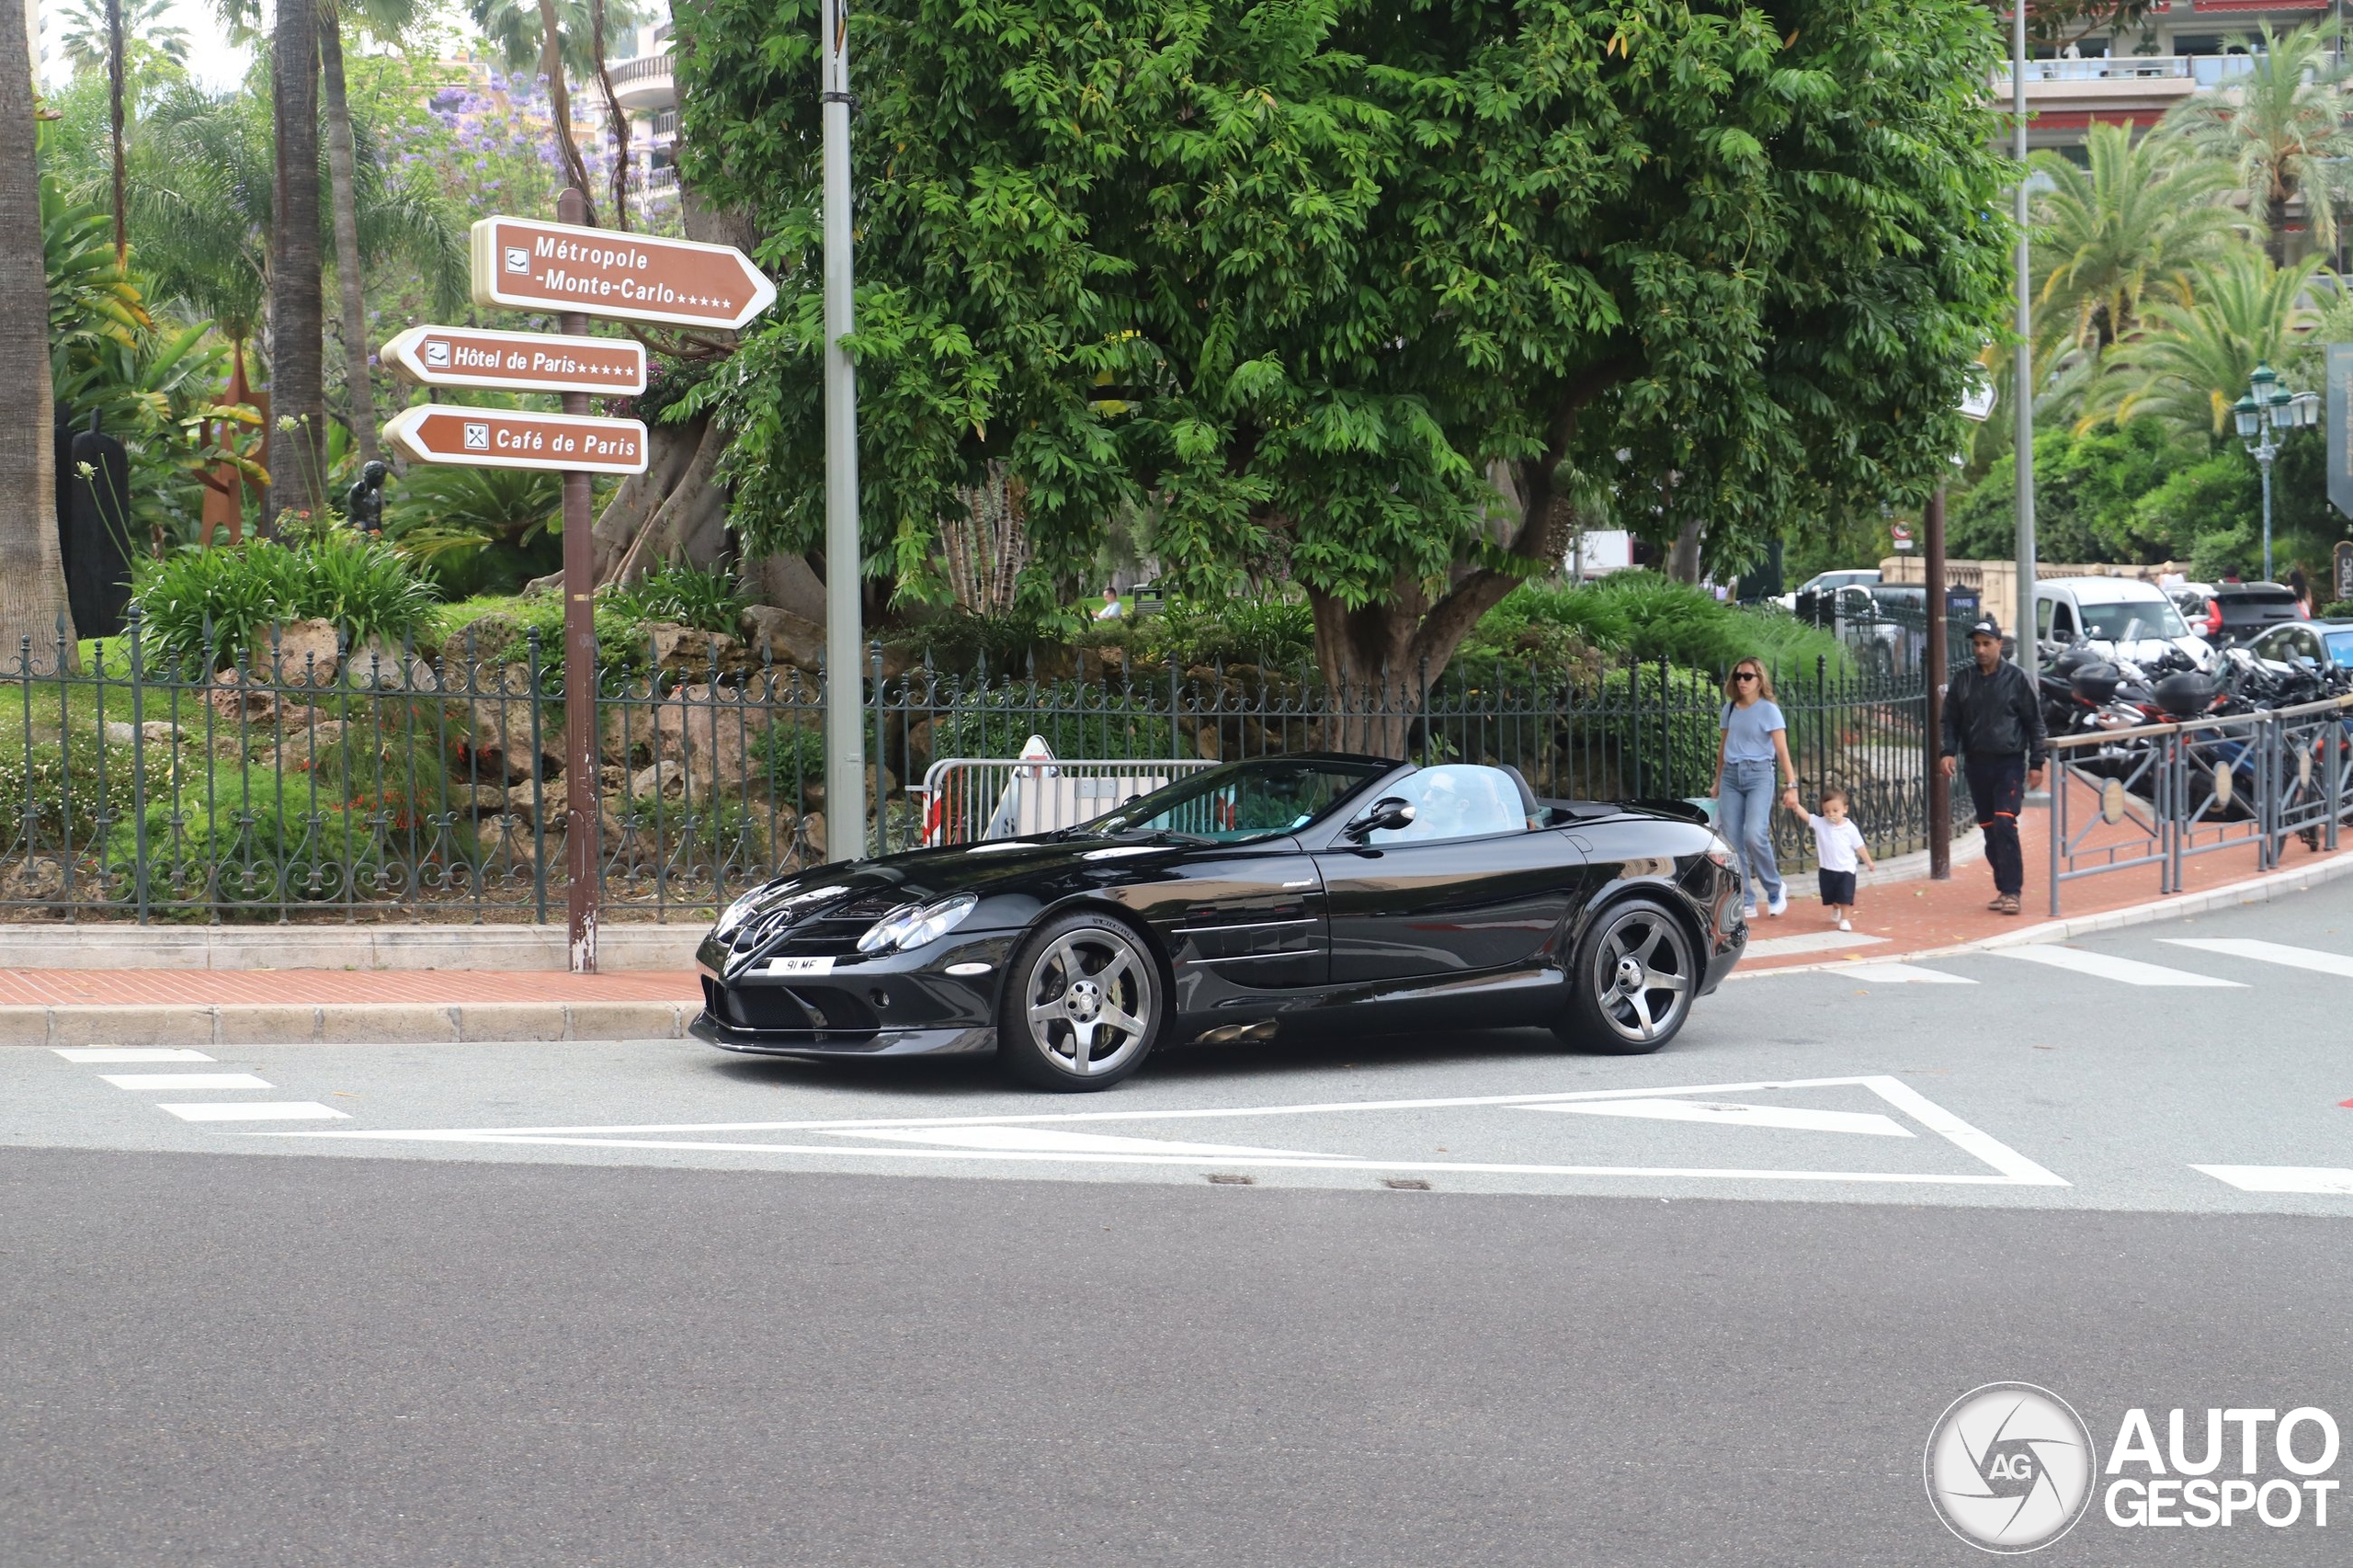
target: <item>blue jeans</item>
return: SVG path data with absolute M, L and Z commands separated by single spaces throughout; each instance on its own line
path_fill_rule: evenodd
M 1771 840 L 1771 816 L 1779 791 L 1775 786 L 1776 765 L 1771 761 L 1736 761 L 1726 764 L 1719 786 L 1718 829 L 1733 847 L 1743 872 L 1749 902 L 1779 902 L 1785 894 Z

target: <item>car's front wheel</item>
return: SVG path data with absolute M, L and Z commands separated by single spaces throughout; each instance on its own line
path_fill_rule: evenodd
M 1554 1028 L 1564 1043 L 1609 1054 L 1643 1054 L 1657 1051 L 1675 1036 L 1687 1018 L 1700 979 L 1694 944 L 1686 927 L 1665 905 L 1639 897 L 1609 907 L 1586 934 L 1571 973 L 1571 991 L 1566 1015 Z
M 1046 923 L 1023 944 L 1008 969 L 999 1005 L 998 1059 L 1011 1074 L 1031 1085 L 1061 1092 L 1107 1088 L 1134 1072 L 1152 1050 L 1163 1025 L 1166 1004 L 1157 965 L 1136 932 L 1113 918 L 1082 913 Z

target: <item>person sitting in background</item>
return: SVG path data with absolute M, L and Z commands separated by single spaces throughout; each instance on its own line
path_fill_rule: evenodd
M 1103 593 L 1103 605 L 1095 611 L 1093 619 L 1099 622 L 1121 618 L 1124 610 L 1116 586 L 1107 585 Z

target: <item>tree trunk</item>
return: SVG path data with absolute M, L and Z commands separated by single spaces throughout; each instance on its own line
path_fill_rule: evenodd
M 341 308 L 351 427 L 360 461 L 380 460 L 365 306 L 363 272 L 357 231 L 354 141 L 347 104 L 338 12 L 332 4 L 319 7 L 319 37 L 330 177 L 333 226 Z
M 44 666 L 56 656 L 61 623 L 65 654 L 71 660 L 75 640 L 66 603 L 56 516 L 51 369 L 47 345 L 47 277 L 39 198 L 32 62 L 27 31 L 13 19 L 0 29 L 0 426 L 10 437 L 0 445 L 0 670 L 12 668 L 27 638 L 36 661 Z
M 604 0 L 591 0 L 592 48 L 608 118 L 608 129 L 614 140 L 615 158 L 611 178 L 615 227 L 625 232 L 631 227 L 628 195 L 631 163 L 630 150 L 631 130 L 627 112 L 619 105 L 607 59 Z
M 325 415 L 323 378 L 323 275 L 320 251 L 317 13 L 311 4 L 283 2 L 276 6 L 271 53 L 278 201 L 275 214 L 270 290 L 270 391 L 275 418 L 290 424 L 276 447 L 278 466 L 272 471 L 273 506 L 291 505 L 317 517 L 325 512 Z
M 117 269 L 127 268 L 128 240 L 127 224 L 127 184 L 125 142 L 125 107 L 126 40 L 121 11 L 121 0 L 106 0 L 105 11 L 108 52 L 109 123 L 112 166 L 112 212 Z
M 1427 689 L 1442 676 L 1464 637 L 1526 576 L 1483 567 L 1449 575 L 1450 587 L 1433 604 L 1417 579 L 1400 572 L 1384 600 L 1351 609 L 1336 596 L 1309 587 L 1318 665 L 1331 691 L 1335 715 L 1324 744 L 1332 748 L 1403 758 Z M 1631 359 L 1611 359 L 1597 364 L 1563 386 L 1552 411 L 1544 452 L 1494 475 L 1498 515 L 1511 518 L 1509 553 L 1528 562 L 1560 562 L 1573 534 L 1574 508 L 1557 485 L 1584 405 L 1638 368 Z
M 1696 585 L 1700 581 L 1702 526 L 1700 519 L 1693 517 L 1686 520 L 1678 528 L 1669 558 L 1669 575 L 1677 582 Z
M 2276 185 L 2267 205 L 2267 220 L 2268 231 L 2265 244 L 2266 251 L 2276 268 L 2286 267 L 2286 235 L 2289 192 Z
M 600 227 L 593 207 L 593 187 L 574 135 L 567 81 L 562 56 L 562 38 L 554 0 L 537 0 L 542 28 L 542 71 L 547 79 L 552 132 L 556 142 L 559 160 L 568 180 L 590 206 L 585 226 Z

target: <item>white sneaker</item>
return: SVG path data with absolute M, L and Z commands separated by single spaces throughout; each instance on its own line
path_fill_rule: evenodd
M 1758 909 L 1753 903 L 1743 906 L 1743 920 L 1749 922 L 1755 922 L 1758 917 Z
M 1851 932 L 1853 928 L 1851 923 L 1848 919 L 1842 917 L 1837 923 L 1837 929 L 1843 932 Z
M 1770 899 L 1768 905 L 1768 912 L 1771 916 L 1779 917 L 1786 912 L 1789 903 L 1788 894 L 1784 892 Z

